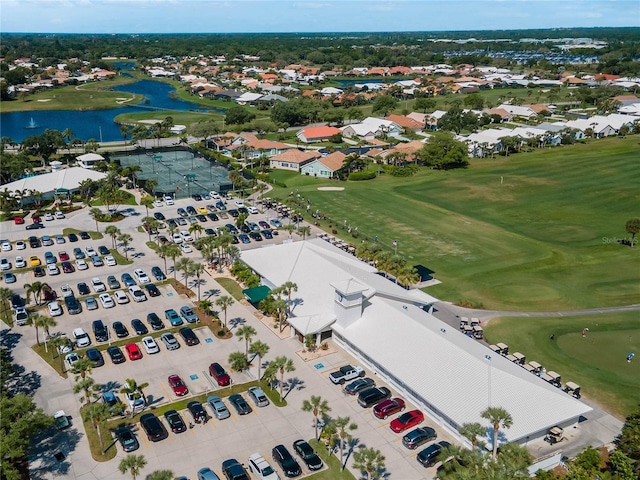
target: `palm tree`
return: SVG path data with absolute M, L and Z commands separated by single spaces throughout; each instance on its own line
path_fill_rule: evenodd
M 125 380 L 126 384 L 120 389 L 120 393 L 133 396 L 135 398 L 144 398 L 143 390 L 149 386 L 149 383 L 145 382 L 146 383 L 138 384 L 134 379 L 128 378 Z M 133 417 L 135 413 L 132 408 L 131 415 Z
M 89 359 L 84 357 L 76 361 L 70 371 L 72 374 L 76 375 L 76 381 L 79 379 L 83 379 L 87 377 L 87 375 L 91 374 L 93 366 L 93 362 Z
M 30 300 L 32 294 L 33 295 L 36 305 L 40 305 L 40 301 L 43 290 L 45 284 L 43 282 L 35 281 L 33 283 L 24 285 L 24 289 L 26 290 L 26 294 L 27 304 Z M 11 296 L 9 294 L 9 299 Z
M 62 336 L 57 336 L 51 339 L 50 343 L 52 347 L 52 360 L 54 357 L 54 353 L 57 352 L 60 363 L 60 372 L 64 372 L 63 356 L 60 352 L 58 348 L 68 343 L 66 337 Z
M 498 441 L 498 435 L 500 427 L 506 428 L 506 429 L 510 428 L 513 422 L 512 416 L 503 408 L 499 407 L 489 407 L 482 412 L 481 413 L 481 417 L 487 420 L 491 423 L 493 430 L 493 450 L 492 455 L 495 460 L 497 455 Z
M 91 218 L 95 221 L 96 227 L 96 231 L 99 232 L 98 222 L 98 218 L 101 218 L 102 214 L 102 212 L 98 207 L 94 207 L 90 209 L 89 214 Z
M 284 227 L 284 228 L 287 232 L 289 234 L 289 238 L 291 238 L 291 236 L 292 232 L 296 230 L 296 226 L 293 224 L 289 224 Z
M 303 240 L 309 235 L 311 234 L 311 230 L 309 226 L 302 226 L 298 228 L 298 233 L 301 237 L 302 235 Z
M 136 480 L 137 476 L 144 467 L 146 466 L 147 462 L 143 455 L 138 455 L 130 454 L 125 457 L 119 464 L 118 469 L 124 474 L 128 472 L 132 476 L 133 480 Z
M 188 258 L 182 258 L 176 263 L 175 268 L 183 272 L 184 278 L 184 286 L 188 289 L 188 278 L 191 272 L 193 261 Z
M 151 195 L 146 195 L 140 199 L 140 205 L 144 206 L 146 209 L 146 215 L 148 218 L 149 214 L 149 209 L 152 205 L 153 207 L 154 199 Z
M 350 441 L 352 437 L 347 431 L 352 431 L 357 429 L 357 425 L 355 423 L 351 423 L 350 417 L 339 417 L 332 422 L 336 428 L 338 436 L 340 440 L 340 459 L 341 469 L 344 470 L 343 454 L 344 448 L 345 443 Z
M 4 287 L 0 288 L 0 301 L 2 304 L 2 311 L 3 315 L 8 311 L 9 307 L 9 301 L 11 298 L 13 294 L 12 290 L 8 288 Z M 26 289 L 26 284 L 25 287 Z
M 476 450 L 478 443 L 478 437 L 482 437 L 486 432 L 485 428 L 479 423 L 466 423 L 461 426 L 459 430 L 459 433 L 470 441 L 472 445 L 472 450 Z
M 288 312 L 286 313 L 290 314 L 291 312 L 291 294 L 298 291 L 298 287 L 297 284 L 291 281 L 287 281 L 279 287 L 279 290 L 286 294 L 287 296 Z
M 154 231 L 158 231 L 162 226 L 161 222 L 153 217 L 147 217 L 142 218 L 142 224 L 143 228 L 147 231 L 148 235 L 149 241 L 151 241 L 151 233 Z M 144 198 L 149 198 L 148 196 Z
M 174 473 L 170 470 L 157 470 L 159 471 L 155 471 L 150 474 L 146 476 L 146 480 L 173 480 L 174 478 Z
M 200 279 L 203 272 L 204 274 L 205 266 L 200 263 L 198 263 L 192 262 L 191 274 L 195 275 L 197 280 L 198 298 L 198 303 L 201 299 L 201 288 Z
M 36 333 L 36 335 L 37 345 L 40 346 L 39 335 L 39 331 L 38 329 L 40 325 L 40 320 L 38 319 L 42 316 L 38 314 L 34 314 L 30 316 L 29 316 L 27 320 L 27 324 L 29 325 L 33 325 L 35 329 Z
M 167 272 L 167 259 L 169 248 L 172 244 L 162 244 L 164 245 L 159 245 L 157 249 L 156 248 L 156 253 L 164 262 L 164 267 L 165 275 Z
M 248 215 L 244 213 L 240 213 L 236 219 L 235 226 L 240 229 L 245 223 L 248 217 Z
M 121 232 L 117 226 L 113 225 L 110 225 L 105 228 L 104 233 L 110 236 L 112 240 L 112 248 L 117 249 L 116 243 L 116 239 L 117 237 Z
M 215 302 L 215 305 L 219 307 L 223 310 L 224 314 L 224 325 L 225 331 L 227 328 L 227 310 L 234 302 L 233 298 L 227 295 L 222 295 L 224 296 L 220 296 Z
M 301 409 L 306 412 L 312 412 L 314 418 L 315 438 L 317 442 L 319 438 L 318 433 L 319 417 L 325 417 L 331 410 L 327 401 L 321 397 L 312 395 L 309 400 L 305 400 L 303 401 Z
M 120 126 L 120 131 L 126 146 L 127 138 L 130 133 L 130 126 L 124 124 Z
M 84 394 L 83 400 L 88 404 L 92 403 L 91 402 L 91 396 L 101 389 L 100 385 L 97 385 L 94 379 L 90 377 L 86 377 L 76 382 L 73 387 L 73 392 L 77 394 L 78 393 L 83 392 Z
M 272 307 L 281 333 L 284 330 L 286 315 L 287 304 L 285 300 L 281 298 L 278 298 L 273 302 Z
M 127 248 L 129 244 L 133 239 L 133 238 L 130 234 L 126 233 L 121 233 L 120 235 L 119 233 L 117 240 L 121 243 L 122 243 L 124 249 L 125 257 L 128 261 L 128 248 Z
M 263 357 L 267 354 L 269 350 L 269 346 L 265 343 L 261 341 L 251 342 L 249 349 L 249 353 L 257 355 L 259 359 L 258 366 L 258 380 L 262 379 L 261 378 L 260 372 L 261 370 L 261 365 Z
M 58 325 L 55 319 L 49 316 L 43 315 L 36 315 L 34 321 L 38 327 L 42 328 L 46 334 L 44 338 L 45 344 L 45 352 L 48 352 L 47 339 L 50 335 L 49 329 Z
M 279 384 L 279 388 L 280 400 L 283 401 L 283 396 L 284 374 L 289 373 L 295 371 L 295 366 L 292 360 L 284 356 L 280 356 L 275 358 L 275 360 L 271 363 L 275 365 L 273 368 L 279 372 L 281 377 Z
M 239 341 L 244 340 L 245 342 L 245 355 L 248 356 L 249 350 L 249 342 L 257 333 L 256 329 L 250 325 L 244 325 L 239 327 L 236 332 L 236 336 L 239 337 Z
M 167 246 L 167 251 L 166 255 L 170 258 L 171 258 L 173 262 L 174 276 L 174 281 L 177 281 L 177 277 L 176 275 L 177 269 L 176 262 L 176 258 L 182 256 L 182 252 L 177 244 L 173 243 L 168 245 Z
M 197 240 L 204 229 L 203 228 L 199 223 L 193 223 L 189 226 L 188 233 L 193 234 L 195 239 Z
M 146 180 L 144 186 L 147 191 L 153 196 L 155 196 L 155 192 L 157 187 L 158 187 L 158 182 L 156 179 L 150 178 Z
M 378 449 L 371 448 L 363 448 L 354 454 L 354 468 L 366 472 L 368 480 L 373 480 L 379 478 L 380 471 L 384 469 L 384 464 L 385 458 Z
M 134 164 L 130 164 L 132 165 L 128 165 L 125 169 L 124 168 L 122 173 L 126 176 L 130 177 L 135 188 L 136 186 L 137 188 L 136 182 L 137 178 L 137 174 L 142 171 L 142 170 L 141 166 Z
M 241 352 L 234 352 L 229 355 L 228 360 L 232 370 L 239 372 L 241 372 L 245 370 L 249 367 L 249 363 L 246 355 Z
M 105 450 L 101 433 L 100 425 L 105 421 L 111 417 L 111 410 L 108 404 L 104 402 L 96 402 L 90 404 L 82 410 L 82 417 L 84 421 L 91 422 L 95 429 L 98 436 L 102 454 Z

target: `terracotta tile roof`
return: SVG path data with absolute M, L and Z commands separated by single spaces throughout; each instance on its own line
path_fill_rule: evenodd
M 606 80 L 610 81 L 615 80 L 621 78 L 619 75 L 607 74 L 599 74 L 595 76 L 596 80 Z
M 625 101 L 636 101 L 640 100 L 634 95 L 618 95 L 620 96 L 613 97 L 613 100 L 622 102 Z
M 321 126 L 317 127 L 310 127 L 304 128 L 301 132 L 307 139 L 322 138 L 327 138 L 337 134 L 341 133 L 341 130 L 335 127 L 325 126 Z
M 316 90 L 303 90 L 302 92 L 302 96 L 305 97 L 312 97 L 318 94 L 318 91 Z
M 320 158 L 318 161 L 327 167 L 334 172 L 338 170 L 343 166 L 346 155 L 339 151 L 330 154 L 325 157 Z
M 404 153 L 410 155 L 414 154 L 418 151 L 422 149 L 425 145 L 422 141 L 414 140 L 407 143 L 400 143 L 388 151 L 389 153 L 395 152 Z
M 263 80 L 273 80 L 279 78 L 278 75 L 274 74 L 266 73 L 260 74 L 260 76 Z
M 539 113 L 543 111 L 549 111 L 549 109 L 547 105 L 541 104 L 532 104 L 534 105 L 529 105 L 529 109 L 530 107 L 534 112 Z
M 290 149 L 278 155 L 271 157 L 271 161 L 284 161 L 290 163 L 297 163 L 299 164 L 311 160 L 316 159 L 321 157 L 321 154 L 316 151 L 311 150 L 307 151 L 301 151 L 298 149 Z
M 502 108 L 493 108 L 487 111 L 491 115 L 496 114 L 503 118 L 503 119 L 508 117 L 511 116 L 510 112 Z
M 375 145 L 383 147 L 389 145 L 389 143 L 379 139 L 374 138 L 366 140 L 368 141 L 366 142 L 371 145 Z
M 398 125 L 403 128 L 414 129 L 419 129 L 424 127 L 424 123 L 420 123 L 414 119 L 401 115 L 392 114 L 386 117 L 386 120 L 390 120 Z

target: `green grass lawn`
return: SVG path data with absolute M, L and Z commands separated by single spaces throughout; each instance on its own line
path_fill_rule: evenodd
M 583 395 L 593 400 L 621 418 L 631 413 L 640 403 L 640 331 L 638 327 L 638 312 L 621 312 L 602 315 L 589 315 L 555 318 L 533 318 L 511 317 L 494 319 L 484 327 L 485 336 L 490 343 L 503 342 L 509 345 L 510 352 L 518 351 L 524 354 L 528 361 L 535 360 L 548 369 L 561 374 L 563 383 L 572 381 L 580 385 Z M 627 363 L 626 357 L 629 352 L 634 352 L 638 355 L 631 363 Z M 581 333 L 584 328 L 589 329 L 585 338 Z M 555 334 L 555 340 L 548 339 L 551 334 Z
M 490 309 L 559 310 L 640 303 L 640 283 L 636 277 L 640 269 L 639 250 L 620 245 L 611 239 L 626 237 L 625 224 L 628 219 L 639 215 L 640 177 L 636 159 L 640 156 L 638 137 L 606 139 L 573 146 L 542 150 L 491 159 L 473 159 L 469 169 L 443 172 L 424 169 L 412 178 L 398 178 L 385 175 L 367 182 L 344 182 L 326 181 L 285 172 L 273 173 L 274 177 L 288 186 L 269 193 L 270 197 L 284 198 L 295 189 L 334 222 L 330 228 L 327 221 L 320 224 L 327 230 L 341 226 L 345 220 L 366 237 L 378 236 L 380 242 L 390 248 L 393 240 L 398 240 L 398 250 L 412 265 L 421 264 L 432 269 L 443 283 L 427 290 L 441 299 L 461 303 L 480 304 Z M 318 186 L 342 186 L 344 191 L 318 191 Z M 340 228 L 343 237 L 348 233 Z

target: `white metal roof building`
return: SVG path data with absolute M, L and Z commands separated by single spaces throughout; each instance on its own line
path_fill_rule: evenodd
M 263 283 L 274 288 L 288 281 L 296 282 L 299 290 L 292 295 L 292 326 L 304 333 L 331 326 L 334 340 L 455 435 L 462 424 L 472 422 L 487 424 L 479 415 L 488 406 L 503 407 L 513 416 L 513 427 L 501 430 L 501 441 L 524 442 L 545 435 L 550 427 L 572 425 L 591 408 L 500 355 L 425 311 L 436 299 L 419 290 L 406 290 L 377 273 L 375 269 L 321 239 L 313 239 L 241 252 L 242 260 L 263 277 Z
M 78 189 L 79 185 L 83 180 L 90 179 L 96 181 L 105 178 L 107 174 L 80 167 L 71 167 L 39 175 L 30 176 L 1 186 L 2 190 L 6 189 L 10 191 L 37 191 L 42 193 L 44 198 L 49 198 L 53 196 L 56 191 L 67 191 L 72 192 Z

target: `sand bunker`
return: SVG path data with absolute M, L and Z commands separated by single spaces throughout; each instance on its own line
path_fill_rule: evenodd
M 343 191 L 344 189 L 344 187 L 318 187 L 317 190 L 322 191 Z

